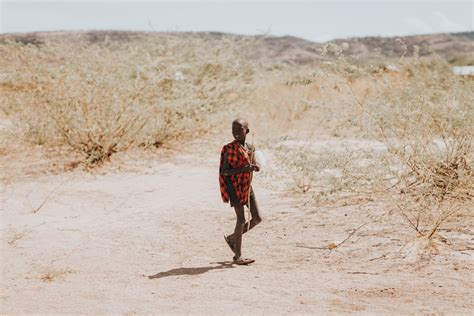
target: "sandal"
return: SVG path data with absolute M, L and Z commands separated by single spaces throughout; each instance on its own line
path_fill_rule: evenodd
M 233 260 L 234 263 L 238 265 L 248 265 L 254 262 L 256 261 L 253 259 L 244 258 L 240 257 L 238 258 L 234 257 Z

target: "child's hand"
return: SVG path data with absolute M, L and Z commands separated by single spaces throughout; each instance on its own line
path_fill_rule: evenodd
M 260 172 L 258 171 L 260 171 L 260 167 L 257 165 L 253 164 L 252 166 L 251 164 L 252 171 Z
M 251 164 L 252 165 L 248 165 L 244 167 L 244 172 L 250 172 L 257 171 L 257 173 L 260 169 L 257 165 Z

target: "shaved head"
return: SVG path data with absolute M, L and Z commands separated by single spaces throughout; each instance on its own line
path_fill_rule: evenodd
M 245 143 L 245 138 L 249 131 L 248 121 L 242 118 L 236 118 L 232 123 L 232 133 L 235 139 L 241 143 Z
M 235 119 L 232 123 L 232 128 L 237 127 L 244 127 L 242 126 L 248 127 L 248 123 L 247 120 L 246 120 L 242 118 L 239 118 Z

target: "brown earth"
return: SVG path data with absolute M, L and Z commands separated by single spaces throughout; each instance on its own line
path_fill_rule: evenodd
M 263 174 L 274 171 L 271 161 L 267 169 L 256 175 L 254 186 L 265 221 L 244 237 L 244 255 L 257 260 L 250 266 L 231 265 L 232 255 L 222 236 L 233 231 L 234 211 L 220 201 L 217 180 L 217 165 L 220 145 L 229 140 L 227 133 L 223 132 L 173 148 L 153 160 L 119 155 L 105 167 L 92 173 L 76 170 L 71 172 L 12 178 L 2 184 L 1 223 L 1 313 L 10 315 L 28 313 L 53 314 L 63 313 L 112 314 L 290 314 L 339 313 L 410 314 L 470 314 L 474 308 L 472 279 L 474 246 L 472 227 L 463 227 L 465 233 L 447 228 L 440 231 L 440 237 L 429 242 L 416 236 L 391 210 L 382 196 L 342 197 L 324 205 L 314 205 L 304 197 L 287 191 L 272 189 Z

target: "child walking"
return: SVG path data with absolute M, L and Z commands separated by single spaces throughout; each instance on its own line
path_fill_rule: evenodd
M 235 264 L 242 265 L 246 265 L 256 261 L 253 259 L 243 258 L 241 253 L 242 243 L 242 235 L 257 225 L 262 221 L 258 208 L 254 193 L 251 186 L 253 171 L 258 172 L 260 168 L 255 161 L 255 148 L 245 142 L 247 134 L 249 133 L 249 126 L 247 121 L 243 119 L 237 119 L 232 122 L 232 133 L 235 140 L 223 146 L 221 153 L 219 172 L 219 182 L 222 199 L 226 203 L 230 202 L 230 206 L 234 208 L 237 220 L 233 234 L 223 237 L 234 254 L 233 260 Z M 250 209 L 251 217 L 250 222 L 245 221 L 244 207 L 245 205 Z

